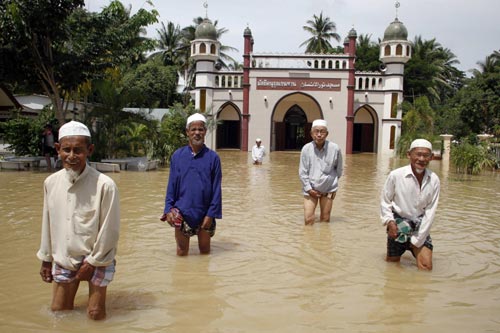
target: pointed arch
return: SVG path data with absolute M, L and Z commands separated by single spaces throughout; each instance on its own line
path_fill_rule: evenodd
M 354 114 L 354 119 L 353 148 L 353 152 L 376 152 L 378 132 L 378 124 L 379 120 L 376 112 L 370 105 L 366 104 L 357 109 Z

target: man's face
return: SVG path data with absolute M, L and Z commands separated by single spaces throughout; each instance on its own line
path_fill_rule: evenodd
M 260 147 L 261 143 L 260 141 L 256 141 L 257 148 L 258 147 Z
M 94 149 L 94 144 L 89 144 L 88 138 L 84 136 L 66 136 L 61 139 L 59 143 L 55 143 L 56 149 L 62 161 L 63 167 L 66 169 L 71 169 L 77 173 L 81 173 L 84 169 L 86 165 L 86 160 L 92 153 Z
M 425 169 L 429 163 L 432 159 L 433 155 L 430 149 L 426 148 L 419 147 L 413 149 L 407 153 L 407 156 L 410 160 L 411 167 L 414 172 L 419 174 L 423 173 Z
M 317 145 L 323 145 L 328 135 L 328 131 L 326 127 L 322 126 L 316 126 L 312 128 L 311 132 L 311 136 L 314 141 Z
M 186 136 L 187 134 L 189 140 L 189 144 L 193 147 L 199 147 L 203 145 L 204 143 L 204 139 L 206 134 L 206 130 L 204 122 L 200 121 L 195 121 L 190 124 L 188 129 L 186 129 Z

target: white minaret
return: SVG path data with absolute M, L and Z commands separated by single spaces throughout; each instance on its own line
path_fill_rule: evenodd
M 384 75 L 384 107 L 382 123 L 382 129 L 379 137 L 382 143 L 380 153 L 394 153 L 397 142 L 401 134 L 401 130 L 402 112 L 400 106 L 403 100 L 403 85 L 404 65 L 411 57 L 411 45 L 407 38 L 409 33 L 403 23 L 398 20 L 396 12 L 396 19 L 385 29 L 383 41 L 380 44 L 380 59 L 383 63 L 381 70 Z M 396 11 L 399 6 L 399 2 L 396 2 Z
M 215 66 L 220 54 L 220 44 L 217 40 L 217 32 L 215 27 L 210 20 L 206 17 L 201 24 L 199 24 L 195 31 L 195 38 L 191 43 L 191 57 L 195 62 L 195 73 L 196 77 L 194 90 L 190 94 L 194 95 L 195 107 L 202 112 L 206 112 L 210 110 L 212 104 L 215 74 Z

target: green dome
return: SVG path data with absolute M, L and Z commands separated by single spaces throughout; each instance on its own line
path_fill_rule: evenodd
M 401 22 L 396 18 L 395 21 L 390 24 L 386 29 L 384 33 L 384 36 L 383 41 L 398 40 L 407 40 L 408 34 L 408 32 L 404 24 Z
M 252 36 L 252 33 L 249 27 L 247 26 L 244 31 L 244 34 L 242 35 L 247 36 Z
M 357 33 L 355 29 L 353 28 L 348 32 L 348 36 L 349 38 L 352 37 L 357 37 Z
M 195 31 L 195 39 L 206 39 L 217 40 L 217 32 L 215 27 L 212 23 L 208 18 L 205 18 L 202 23 L 198 25 Z

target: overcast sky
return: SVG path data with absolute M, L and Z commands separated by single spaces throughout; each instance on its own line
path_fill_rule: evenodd
M 239 62 L 243 62 L 241 55 L 243 50 L 243 31 L 248 26 L 252 31 L 255 53 L 303 53 L 305 49 L 299 45 L 310 37 L 302 28 L 313 15 L 321 12 L 335 23 L 342 42 L 352 27 L 360 34 L 371 34 L 373 42 L 383 37 L 384 30 L 396 17 L 395 0 L 212 0 L 208 0 L 208 17 L 213 21 L 218 19 L 218 27 L 224 27 L 229 30 L 221 39 L 222 44 L 237 48 L 240 53 L 230 54 Z M 464 72 L 477 67 L 476 62 L 482 61 L 495 50 L 500 50 L 500 25 L 497 20 L 500 14 L 500 0 L 399 0 L 400 6 L 397 11 L 398 19 L 404 23 L 408 30 L 410 41 L 419 34 L 425 41 L 434 38 L 443 46 L 451 50 L 461 63 L 456 66 Z M 140 8 L 155 9 L 160 13 L 160 22 L 171 21 L 183 27 L 193 24 L 193 18 L 205 15 L 204 0 L 153 0 L 154 8 L 144 0 L 121 0 L 126 6 L 131 5 L 133 14 Z M 84 0 L 89 11 L 101 11 L 111 0 Z M 157 39 L 160 24 L 148 27 L 148 37 Z M 339 45 L 334 41 L 333 46 Z

